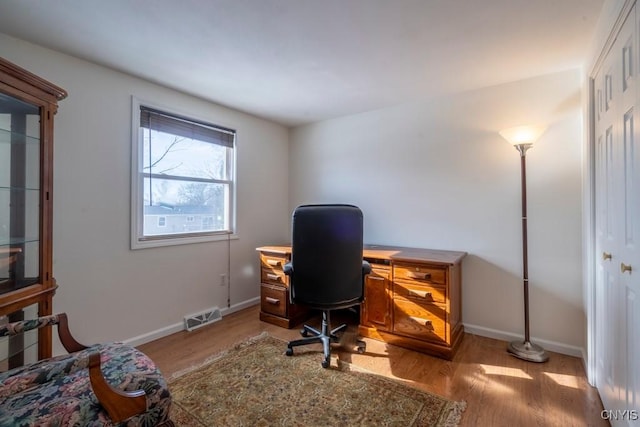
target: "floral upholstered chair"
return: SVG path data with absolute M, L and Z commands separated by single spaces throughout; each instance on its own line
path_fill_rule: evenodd
M 57 324 L 60 340 L 69 354 L 57 356 L 0 373 L 0 427 L 38 426 L 174 426 L 169 417 L 171 398 L 165 379 L 151 359 L 133 347 L 120 343 L 99 344 L 91 346 L 85 346 L 77 342 L 70 333 L 66 314 L 62 313 L 31 320 L 15 322 L 0 326 L 0 337 L 16 335 L 26 331 Z

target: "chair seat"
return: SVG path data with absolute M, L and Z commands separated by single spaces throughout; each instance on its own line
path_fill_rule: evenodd
M 324 303 L 306 302 L 305 305 L 312 309 L 321 310 L 339 310 L 348 308 L 356 306 L 361 303 L 361 298 L 357 297 L 350 300 L 343 301 L 323 304 Z
M 0 374 L 0 427 L 39 426 L 154 426 L 169 420 L 169 410 L 171 399 L 167 385 L 161 373 L 150 358 L 133 347 L 119 343 L 110 343 L 92 346 L 74 353 L 58 356 Z M 88 365 L 89 354 L 96 351 L 100 353 L 102 371 L 106 381 L 114 387 L 124 391 L 144 390 L 146 394 L 147 411 L 117 424 L 113 423 L 105 410 L 99 403 L 91 388 Z

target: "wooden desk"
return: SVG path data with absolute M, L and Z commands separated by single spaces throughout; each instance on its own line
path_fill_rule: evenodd
M 363 258 L 372 264 L 372 273 L 365 279 L 365 299 L 361 308 L 359 331 L 361 335 L 449 359 L 453 357 L 461 342 L 463 334 L 461 300 L 461 264 L 466 252 L 373 245 L 366 245 L 363 252 Z M 291 245 L 257 247 L 261 263 L 261 306 L 260 319 L 284 327 L 290 328 L 305 320 L 310 315 L 307 308 L 289 303 L 288 278 L 282 271 L 283 265 L 291 259 Z

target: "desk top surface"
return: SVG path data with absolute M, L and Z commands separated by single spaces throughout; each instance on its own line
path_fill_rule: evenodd
M 398 261 L 432 262 L 448 264 L 452 265 L 460 263 L 467 254 L 466 252 L 403 247 L 380 245 L 364 245 L 363 257 L 370 259 L 378 259 Z M 279 253 L 277 254 L 287 255 L 291 254 L 291 245 L 275 245 L 271 246 L 264 246 L 257 248 L 257 251 L 264 252 Z

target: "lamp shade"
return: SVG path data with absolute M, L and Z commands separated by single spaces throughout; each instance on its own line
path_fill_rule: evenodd
M 506 140 L 513 145 L 532 145 L 540 136 L 544 132 L 545 128 L 540 126 L 517 126 L 502 130 L 498 133 Z

